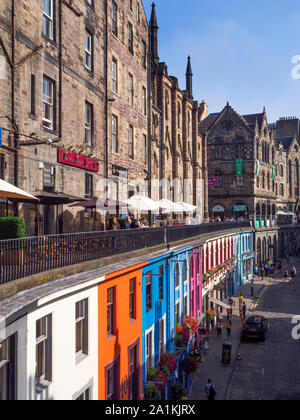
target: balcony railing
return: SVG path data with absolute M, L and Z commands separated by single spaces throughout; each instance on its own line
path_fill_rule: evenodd
M 103 258 L 159 245 L 178 241 L 220 231 L 250 227 L 250 221 L 241 223 L 223 223 L 181 226 L 163 228 L 108 231 L 55 235 L 0 241 L 0 285 L 18 279 L 59 268 Z

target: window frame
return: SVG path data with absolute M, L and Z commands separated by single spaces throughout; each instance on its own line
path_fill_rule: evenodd
M 43 110 L 42 123 L 43 127 L 51 131 L 55 130 L 55 113 L 56 109 L 55 92 L 55 81 L 51 79 L 45 75 L 43 75 Z M 50 91 L 46 93 L 44 87 L 45 89 L 45 84 L 48 84 L 49 90 Z M 45 110 L 45 106 L 50 108 L 46 114 Z M 50 119 L 46 118 L 45 115 L 49 113 Z
M 51 41 L 54 41 L 55 37 L 54 25 L 55 19 L 55 4 L 54 0 L 45 0 L 50 2 L 50 7 L 51 15 L 48 15 L 45 10 L 44 7 L 44 1 L 43 4 L 43 25 L 42 34 Z M 48 34 L 45 30 L 44 32 L 45 26 L 45 21 L 49 22 L 50 33 Z
M 88 337 L 88 329 L 89 325 L 88 318 L 88 299 L 84 299 L 75 303 L 75 352 L 77 358 L 83 356 L 88 356 L 89 352 Z M 81 335 L 80 339 L 81 345 L 79 350 L 77 346 L 78 340 L 78 333 L 77 326 L 79 325 L 81 326 L 80 331 Z
M 84 62 L 85 68 L 86 70 L 92 73 L 93 71 L 93 35 L 86 27 L 85 32 L 85 64 Z
M 94 142 L 94 105 L 87 101 L 85 101 L 85 140 L 84 144 L 88 146 L 93 146 Z M 90 121 L 87 121 L 87 115 L 91 116 L 90 117 Z

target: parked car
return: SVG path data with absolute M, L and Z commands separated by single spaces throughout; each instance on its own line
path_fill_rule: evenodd
M 265 341 L 266 332 L 267 332 L 269 325 L 268 326 L 268 321 L 265 317 L 256 315 L 252 315 L 248 317 L 244 323 L 242 333 L 242 339 L 253 338 L 257 338 L 263 341 Z

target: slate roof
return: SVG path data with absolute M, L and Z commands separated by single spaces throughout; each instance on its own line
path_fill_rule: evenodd
M 284 150 L 288 150 L 289 149 L 294 138 L 294 136 L 290 136 L 286 137 L 279 137 L 275 138 L 277 146 L 279 146 L 280 143 L 282 143 Z
M 243 117 L 246 121 L 250 128 L 253 129 L 255 128 L 256 120 L 258 123 L 259 129 L 260 127 L 261 129 L 264 115 L 264 113 L 257 113 L 259 114 L 254 114 L 244 115 Z

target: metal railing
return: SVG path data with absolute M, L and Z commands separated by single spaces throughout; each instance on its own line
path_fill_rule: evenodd
M 224 223 L 181 226 L 162 228 L 108 231 L 55 235 L 0 241 L 0 285 L 18 279 L 59 268 L 125 253 L 166 243 L 170 243 L 218 231 L 236 229 L 243 227 L 250 227 L 250 222 L 243 223 Z

